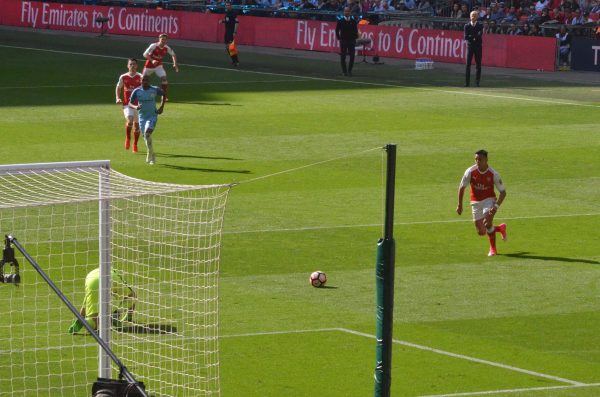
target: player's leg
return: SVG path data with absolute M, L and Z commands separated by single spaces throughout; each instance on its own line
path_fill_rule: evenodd
M 134 116 L 133 115 L 134 123 L 134 135 L 133 150 L 132 148 L 133 153 L 137 153 L 138 151 L 138 144 L 140 133 L 139 115 L 137 110 L 133 109 L 132 109 Z
M 124 146 L 126 151 L 130 148 L 131 134 L 134 124 L 134 117 L 132 111 L 134 110 L 127 105 L 126 104 L 123 108 L 123 112 L 125 117 L 126 122 L 125 123 L 125 141 Z
M 167 92 L 168 90 L 168 85 L 167 76 L 163 66 L 159 66 L 154 70 L 157 75 L 161 80 L 161 88 L 164 93 L 166 99 L 168 96 Z
M 496 243 L 496 229 L 493 225 L 494 214 L 490 211 L 496 201 L 492 199 L 487 199 L 483 201 L 484 205 L 483 210 L 484 218 L 484 222 L 485 230 L 489 239 L 490 247 L 489 251 L 488 256 L 494 256 L 497 254 Z
M 153 117 L 150 119 L 145 121 L 144 130 L 144 137 L 148 151 L 147 150 L 147 155 L 146 162 L 151 165 L 155 165 L 155 157 L 153 147 L 153 143 L 152 134 L 155 128 L 157 121 L 157 117 Z

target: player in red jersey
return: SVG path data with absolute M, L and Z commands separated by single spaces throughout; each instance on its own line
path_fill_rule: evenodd
M 126 121 L 125 128 L 126 132 L 125 143 L 125 148 L 127 151 L 130 147 L 131 135 L 132 127 L 134 130 L 134 135 L 133 152 L 137 154 L 138 150 L 137 146 L 140 133 L 140 128 L 138 120 L 138 115 L 136 110 L 128 106 L 129 101 L 131 94 L 135 88 L 141 86 L 142 75 L 137 72 L 137 59 L 131 58 L 127 62 L 128 72 L 121 75 L 116 86 L 115 94 L 116 96 L 116 103 L 123 103 L 123 111 Z M 121 98 L 121 90 L 123 93 L 123 98 Z
M 475 165 L 468 168 L 464 174 L 459 187 L 458 194 L 458 205 L 456 211 L 460 216 L 463 211 L 463 197 L 466 186 L 470 185 L 471 189 L 470 200 L 472 210 L 473 218 L 478 234 L 482 236 L 487 234 L 490 244 L 490 248 L 488 256 L 494 256 L 497 254 L 495 233 L 500 233 L 504 241 L 506 241 L 506 224 L 501 224 L 497 226 L 493 226 L 493 219 L 499 208 L 506 196 L 506 191 L 501 178 L 499 174 L 488 165 L 488 153 L 484 150 L 480 150 L 475 153 Z M 497 198 L 494 187 L 500 192 Z
M 146 50 L 143 55 L 146 60 L 144 67 L 143 74 L 144 76 L 156 73 L 161 80 L 161 87 L 166 97 L 168 85 L 166 74 L 163 65 L 163 59 L 167 53 L 172 57 L 173 62 L 173 66 L 176 72 L 179 72 L 176 54 L 166 43 L 168 38 L 167 34 L 163 33 L 159 35 L 159 41 L 150 45 Z

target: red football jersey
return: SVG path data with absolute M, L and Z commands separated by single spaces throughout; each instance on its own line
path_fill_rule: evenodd
M 133 90 L 141 85 L 142 73 L 137 73 L 132 76 L 128 73 L 124 73 L 119 77 L 118 86 L 123 87 L 124 93 L 123 102 L 126 106 L 129 102 L 130 97 Z
M 501 192 L 505 190 L 500 175 L 495 170 L 490 167 L 485 171 L 481 172 L 476 165 L 474 165 L 468 169 L 467 169 L 461 181 L 460 187 L 465 187 L 470 184 L 471 190 L 470 198 L 472 203 L 482 201 L 488 198 L 496 198 L 494 187 L 495 187 Z
M 162 61 L 164 57 L 167 53 L 173 56 L 174 54 L 173 50 L 167 45 L 161 48 L 158 43 L 152 43 L 144 53 L 144 57 L 150 56 L 150 59 L 146 59 L 144 66 L 146 68 L 155 68 L 162 65 Z M 156 65 L 152 63 L 152 60 L 157 61 Z

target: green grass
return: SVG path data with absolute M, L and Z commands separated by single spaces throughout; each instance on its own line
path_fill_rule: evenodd
M 224 229 L 220 289 L 221 381 L 222 396 L 365 396 L 373 393 L 375 315 L 374 269 L 376 241 L 383 231 L 383 151 L 370 149 L 398 143 L 395 239 L 397 243 L 394 339 L 460 355 L 451 356 L 402 344 L 394 344 L 392 394 L 403 397 L 508 390 L 484 395 L 538 397 L 597 396 L 600 387 L 570 387 L 558 377 L 589 385 L 600 381 L 599 299 L 600 263 L 597 227 L 600 220 L 600 136 L 597 132 L 597 92 L 584 85 L 485 74 L 482 89 L 461 89 L 462 73 L 453 68 L 419 72 L 399 65 L 358 65 L 353 80 L 340 78 L 334 54 L 330 61 L 255 54 L 242 50 L 240 71 L 229 69 L 224 51 L 173 44 L 182 65 L 180 74 L 169 71 L 171 100 L 158 124 L 154 141 L 158 164 L 151 168 L 144 163 L 144 152 L 137 155 L 122 150 L 123 122 L 120 107 L 114 104 L 114 86 L 129 56 L 139 56 L 147 43 L 138 40 L 2 31 L 3 61 L 0 65 L 0 164 L 109 159 L 114 169 L 133 177 L 164 182 L 195 184 L 240 182 L 231 193 Z M 473 151 L 483 147 L 490 151 L 490 164 L 502 174 L 509 195 L 497 218 L 508 223 L 509 242 L 499 244 L 499 257 L 487 258 L 487 240 L 477 236 L 468 215 L 455 215 L 457 185 L 463 172 L 473 162 Z M 307 283 L 309 272 L 319 269 L 328 272 L 330 289 L 313 289 Z M 505 365 L 501 367 L 473 361 L 469 357 Z M 11 298 L 6 286 L 0 286 L 3 299 Z M 0 382 L 6 385 L 8 373 L 1 373 Z M 532 371 L 526 374 L 505 366 Z

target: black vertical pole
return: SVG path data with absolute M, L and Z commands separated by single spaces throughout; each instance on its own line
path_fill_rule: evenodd
M 376 319 L 376 357 L 375 380 L 375 397 L 390 397 L 393 323 L 394 286 L 395 264 L 395 243 L 393 234 L 396 158 L 396 144 L 388 144 L 385 148 L 387 152 L 387 167 L 384 236 L 377 244 L 376 275 L 377 304 Z

